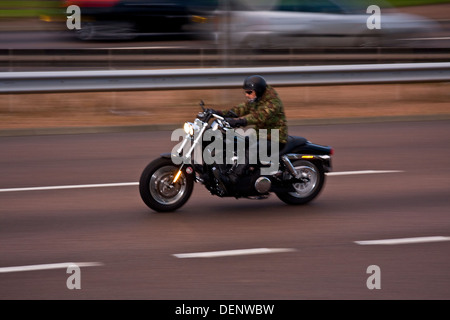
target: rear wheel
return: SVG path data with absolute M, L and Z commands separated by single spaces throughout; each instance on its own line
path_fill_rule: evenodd
M 299 160 L 293 162 L 293 165 L 298 172 L 303 176 L 291 185 L 295 188 L 295 192 L 280 192 L 276 193 L 279 199 L 288 204 L 295 205 L 304 204 L 309 202 L 315 198 L 320 192 L 324 184 L 325 180 L 325 176 L 323 168 L 309 161 Z
M 171 160 L 167 158 L 158 158 L 150 163 L 142 172 L 139 184 L 139 189 L 141 197 L 145 204 L 150 208 L 159 212 L 164 212 L 173 211 L 183 206 L 190 197 L 192 193 L 194 180 L 193 174 L 188 174 L 183 171 L 178 179 L 176 183 L 172 183 L 173 180 L 178 171 L 178 166 L 175 166 Z

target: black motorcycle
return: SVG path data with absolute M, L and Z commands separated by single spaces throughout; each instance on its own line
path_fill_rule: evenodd
M 139 187 L 141 198 L 148 207 L 159 212 L 173 211 L 184 205 L 191 196 L 195 182 L 203 184 L 212 194 L 222 197 L 265 199 L 272 193 L 285 203 L 292 205 L 298 205 L 310 202 L 321 192 L 325 182 L 325 173 L 331 171 L 331 159 L 333 148 L 312 143 L 303 137 L 290 136 L 282 150 L 272 150 L 270 158 L 261 156 L 261 143 L 256 143 L 252 136 L 231 127 L 224 117 L 218 115 L 211 109 L 205 109 L 201 102 L 202 111 L 197 116 L 194 122 L 185 122 L 181 142 L 173 148 L 171 153 L 166 153 L 149 163 L 140 176 Z M 237 166 L 245 166 L 245 171 L 236 178 L 230 179 Z M 251 155 L 259 152 L 259 157 L 254 161 L 248 161 L 249 149 Z M 246 153 L 240 152 L 243 145 L 247 153 L 247 163 L 243 159 Z M 258 147 L 252 149 L 251 145 Z

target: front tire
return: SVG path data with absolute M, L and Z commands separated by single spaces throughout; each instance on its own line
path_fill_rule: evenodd
M 192 193 L 194 180 L 193 174 L 187 174 L 184 170 L 175 184 L 172 184 L 174 177 L 178 171 L 179 167 L 174 165 L 171 159 L 165 158 L 158 158 L 150 163 L 143 171 L 140 178 L 139 187 L 140 195 L 145 204 L 150 208 L 159 212 L 165 212 L 174 211 L 184 205 L 190 197 Z
M 291 205 L 296 205 L 305 204 L 311 201 L 319 194 L 323 187 L 325 180 L 325 176 L 323 168 L 309 161 L 298 160 L 292 163 L 295 169 L 301 173 L 303 177 L 303 180 L 298 182 L 293 183 L 293 186 L 296 191 L 294 192 L 280 192 L 276 193 L 277 197 L 284 202 Z

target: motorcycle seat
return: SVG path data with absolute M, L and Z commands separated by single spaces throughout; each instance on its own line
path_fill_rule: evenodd
M 305 145 L 307 143 L 307 139 L 303 137 L 297 136 L 288 136 L 286 145 L 284 147 L 281 151 L 280 149 L 280 155 L 283 155 L 290 152 L 298 147 Z

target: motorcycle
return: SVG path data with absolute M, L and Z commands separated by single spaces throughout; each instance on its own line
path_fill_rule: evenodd
M 272 192 L 282 201 L 290 205 L 303 205 L 315 199 L 323 188 L 325 183 L 325 173 L 332 171 L 331 159 L 334 152 L 331 146 L 318 145 L 298 136 L 288 136 L 287 142 L 282 149 L 274 153 L 275 158 L 266 159 L 260 155 L 263 148 L 251 149 L 256 153 L 258 149 L 260 157 L 247 166 L 243 174 L 233 181 L 230 177 L 239 165 L 243 165 L 245 156 L 241 150 L 243 145 L 249 151 L 250 135 L 240 129 L 232 128 L 223 116 L 216 114 L 214 110 L 205 108 L 202 100 L 200 104 L 202 109 L 193 122 L 186 122 L 181 134 L 177 131 L 179 136 L 184 138 L 169 153 L 165 153 L 148 164 L 142 172 L 139 182 L 139 190 L 142 200 L 149 208 L 159 212 L 167 212 L 177 210 L 187 202 L 193 191 L 195 183 L 202 183 L 213 196 L 258 199 L 267 199 Z

